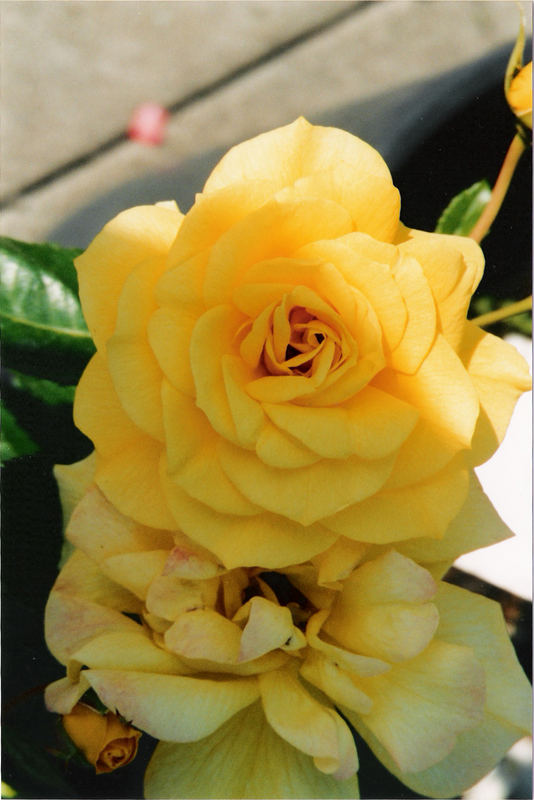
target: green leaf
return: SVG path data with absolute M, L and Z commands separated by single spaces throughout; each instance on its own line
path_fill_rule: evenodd
M 80 306 L 73 260 L 81 251 L 48 244 L 29 244 L 0 236 L 0 324 L 2 328 L 4 359 L 5 366 L 42 378 L 64 384 L 76 384 L 95 347 L 84 321 Z
M 72 404 L 74 400 L 75 386 L 63 386 L 53 381 L 33 377 L 13 370 L 10 374 L 12 385 L 18 390 L 27 392 L 37 399 L 49 405 L 54 406 L 62 404 Z
M 467 236 L 474 227 L 491 196 L 491 188 L 489 182 L 484 179 L 472 185 L 455 196 L 442 213 L 435 229 L 437 233 L 454 234 Z
M 0 460 L 3 463 L 11 458 L 36 452 L 38 448 L 36 444 L 17 422 L 15 416 L 2 403 L 1 410 L 1 419 Z

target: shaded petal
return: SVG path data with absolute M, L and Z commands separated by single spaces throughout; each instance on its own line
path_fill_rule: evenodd
M 359 798 L 356 775 L 345 781 L 340 781 L 315 769 L 310 758 L 278 736 L 267 723 L 260 703 L 255 703 L 237 714 L 208 738 L 193 744 L 159 743 L 145 773 L 145 797 L 152 798 L 235 798 Z
M 300 671 L 301 675 L 310 683 L 322 691 L 338 706 L 345 706 L 359 713 L 368 713 L 372 707 L 372 700 L 361 689 L 356 686 L 349 673 L 340 666 L 322 653 L 310 649 Z
M 74 509 L 82 497 L 93 481 L 96 465 L 96 456 L 94 451 L 88 456 L 82 460 L 69 465 L 55 465 L 53 469 L 54 476 L 58 484 L 60 500 L 63 514 L 63 527 L 65 528 L 68 523 Z
M 148 438 L 139 440 L 135 444 L 105 460 L 98 460 L 95 481 L 102 491 L 120 512 L 147 526 L 172 530 L 176 529 L 176 524 L 168 508 L 159 477 L 159 467 L 163 452 L 161 444 Z
M 220 464 L 218 453 L 219 438 L 211 426 L 204 413 L 196 407 L 193 400 L 186 395 L 175 390 L 168 382 L 164 381 L 162 395 L 167 442 L 167 464 L 171 481 L 182 488 L 191 496 L 218 512 L 245 516 L 257 513 L 260 509 L 244 497 L 227 477 Z
M 514 535 L 500 518 L 492 503 L 484 493 L 479 481 L 474 472 L 470 472 L 469 491 L 465 502 L 460 511 L 450 524 L 441 540 L 432 540 L 427 537 L 400 542 L 395 546 L 398 551 L 421 564 L 427 565 L 433 562 L 453 562 L 459 555 L 499 542 Z
M 304 561 L 329 547 L 337 537 L 320 524 L 304 527 L 274 514 L 264 513 L 260 515 L 244 517 L 220 514 L 193 499 L 177 486 L 166 479 L 165 484 L 169 504 L 183 531 L 192 539 L 213 552 L 229 568 L 261 565 L 265 568 L 276 568 Z
M 146 437 L 144 433 L 139 429 L 127 415 L 120 402 L 104 359 L 100 354 L 96 353 L 88 363 L 82 375 L 76 390 L 74 405 L 74 422 L 93 442 L 98 453 L 105 457 L 110 456 Z
M 380 491 L 376 496 L 367 499 L 323 520 L 324 524 L 331 530 L 350 539 L 379 544 L 394 542 L 418 536 L 438 539 L 443 536 L 448 526 L 463 506 L 468 490 L 468 471 L 464 466 L 462 461 L 454 460 L 442 470 L 425 481 L 398 489 Z
M 63 678 L 48 685 L 45 690 L 45 704 L 48 711 L 54 712 L 60 714 L 68 714 L 76 704 L 85 692 L 89 689 L 89 685 L 85 679 L 83 673 L 80 673 L 80 680 L 74 683 L 67 677 Z
M 342 591 L 338 594 L 323 628 L 336 642 L 354 652 L 392 662 L 396 662 L 412 658 L 423 650 L 434 636 L 438 623 L 438 612 L 431 602 L 437 587 L 429 572 L 395 551 L 389 551 L 357 568 L 344 582 Z
M 301 632 L 294 628 L 291 613 L 287 607 L 276 605 L 262 597 L 254 597 L 249 602 L 248 606 L 249 616 L 241 637 L 239 656 L 239 661 L 247 661 L 258 657 L 285 644 L 289 644 L 292 638 Z
M 228 442 L 221 442 L 219 453 L 222 467 L 230 479 L 243 494 L 252 502 L 274 513 L 278 513 L 304 525 L 309 525 L 351 503 L 355 503 L 377 492 L 387 480 L 393 466 L 395 454 L 371 461 L 353 457 L 342 460 L 323 460 L 313 465 L 291 470 L 280 470 L 265 465 L 252 453 L 235 447 Z
M 135 632 L 123 632 L 117 631 L 99 634 L 85 643 L 71 654 L 72 659 L 90 668 L 101 669 L 136 671 L 158 674 L 181 674 L 190 672 L 176 656 L 162 649 L 146 636 L 142 627 L 138 625 L 139 630 Z
M 351 233 L 333 240 L 314 242 L 298 250 L 297 256 L 326 260 L 333 263 L 348 284 L 361 292 L 371 305 L 379 321 L 387 345 L 391 350 L 398 345 L 407 326 L 407 309 L 399 286 L 392 273 L 392 268 L 398 258 L 397 248 L 377 241 L 363 233 Z
M 354 230 L 368 234 L 382 241 L 391 241 L 398 227 L 400 204 L 399 192 L 392 184 L 390 178 L 367 174 L 364 169 L 356 169 L 346 162 L 341 164 L 332 165 L 329 169 L 297 180 L 292 189 L 295 195 L 305 197 L 328 197 L 349 210 L 353 221 Z
M 156 310 L 152 315 L 148 323 L 147 330 L 149 343 L 161 369 L 172 385 L 177 389 L 192 397 L 194 396 L 194 383 L 191 369 L 188 343 L 200 312 L 188 313 L 182 309 L 168 306 Z
M 393 273 L 395 280 L 401 291 L 408 313 L 407 324 L 399 344 L 392 350 L 390 358 L 393 368 L 407 374 L 412 374 L 416 372 L 429 352 L 434 341 L 436 333 L 436 312 L 434 300 L 420 264 L 413 258 L 402 256 L 394 266 Z
M 417 421 L 418 411 L 413 407 L 369 385 L 342 406 L 323 408 L 309 408 L 290 405 L 264 403 L 263 408 L 273 423 L 315 452 L 326 458 L 345 458 L 354 454 L 365 459 L 377 459 L 382 458 L 397 450 L 413 429 Z
M 293 469 L 308 466 L 320 461 L 321 457 L 276 427 L 272 423 L 268 423 L 261 432 L 256 443 L 256 454 L 263 463 L 269 466 L 282 469 Z
M 319 199 L 309 200 L 272 200 L 256 211 L 245 217 L 219 239 L 212 249 L 206 271 L 204 286 L 204 297 L 207 307 L 230 302 L 236 287 L 241 284 L 243 276 L 251 265 L 259 261 L 291 255 L 299 248 L 314 240 L 335 238 L 350 231 L 352 225 L 350 216 L 346 210 L 331 201 Z
M 484 597 L 447 584 L 441 584 L 436 600 L 440 610 L 440 627 L 437 635 L 444 639 L 461 643 L 473 648 L 478 659 L 484 666 L 486 678 L 486 704 L 483 722 L 458 735 L 454 749 L 440 762 L 420 772 L 401 772 L 393 760 L 377 739 L 365 726 L 363 717 L 358 723 L 359 730 L 383 764 L 404 783 L 415 791 L 425 796 L 436 798 L 457 796 L 482 778 L 500 761 L 512 744 L 531 730 L 531 686 L 519 666 L 504 623 L 500 606 Z
M 481 411 L 473 438 L 471 459 L 473 466 L 482 463 L 490 457 L 502 440 L 505 433 L 518 397 L 531 387 L 528 364 L 513 346 L 500 338 L 483 331 L 473 323 L 468 323 L 459 350 L 459 355 L 466 368 L 480 399 Z
M 312 125 L 301 117 L 290 124 L 262 134 L 233 147 L 221 160 L 211 173 L 204 187 L 204 192 L 211 192 L 222 187 L 244 180 L 268 179 L 276 182 L 278 189 L 290 185 L 300 177 L 322 171 L 346 161 L 354 170 L 361 170 L 385 179 L 391 179 L 387 166 L 377 151 L 362 140 L 340 129 Z
M 75 550 L 63 567 L 55 583 L 52 592 L 74 595 L 79 599 L 117 610 L 132 613 L 140 613 L 142 606 L 138 598 L 126 589 L 106 577 L 94 561 L 79 550 Z
M 443 334 L 453 348 L 457 349 L 462 337 L 471 298 L 482 276 L 484 264 L 484 256 L 478 244 L 468 237 L 446 235 L 410 230 L 408 240 L 400 245 L 399 250 L 416 258 L 421 266 L 428 281 L 437 305 L 438 317 Z
M 313 615 L 308 622 L 306 630 L 306 636 L 311 647 L 327 658 L 334 664 L 338 665 L 344 670 L 354 676 L 369 676 L 378 675 L 389 670 L 391 665 L 379 659 L 353 652 L 319 638 L 319 632 L 324 622 L 328 617 L 328 611 L 323 610 Z
M 155 205 L 134 207 L 121 213 L 105 225 L 83 254 L 74 260 L 78 275 L 79 291 L 84 315 L 93 339 L 99 351 L 103 347 L 115 329 L 118 300 L 127 276 L 142 262 L 151 257 L 155 263 L 165 259 L 183 218 L 178 209 Z
M 280 736 L 304 753 L 311 755 L 317 768 L 339 779 L 345 779 L 352 776 L 356 771 L 358 766 L 357 756 L 353 738 L 347 725 L 335 711 L 319 702 L 306 691 L 298 679 L 288 671 L 273 671 L 259 676 L 259 682 L 263 707 L 268 722 Z
M 85 670 L 85 676 L 102 701 L 109 709 L 116 710 L 131 723 L 155 738 L 173 742 L 196 741 L 210 734 L 237 712 L 256 700 L 259 694 L 258 684 L 254 678 L 212 679 L 175 675 L 169 675 L 117 670 Z
M 415 374 L 409 375 L 391 371 L 383 371 L 374 381 L 378 387 L 411 404 L 419 410 L 422 418 L 430 421 L 434 426 L 441 428 L 447 438 L 459 447 L 470 447 L 479 411 L 479 401 L 471 379 L 460 360 L 442 335 L 439 333 L 430 351 Z
M 94 484 L 86 492 L 73 513 L 67 531 L 67 538 L 97 563 L 106 558 L 126 552 L 139 552 L 147 550 L 169 549 L 173 546 L 174 540 L 169 532 L 145 527 L 120 513 L 106 498 Z
M 455 746 L 457 735 L 482 721 L 485 695 L 483 669 L 469 647 L 434 640 L 424 651 L 413 659 L 395 665 L 390 672 L 370 678 L 358 680 L 358 685 L 373 699 L 373 708 L 361 718 L 352 711 L 341 709 L 364 738 L 368 729 L 388 751 L 402 771 L 411 772 L 421 771 L 445 758 Z
M 173 652 L 190 659 L 200 659 L 223 663 L 236 663 L 238 659 L 242 632 L 240 627 L 220 614 L 210 609 L 198 609 L 181 614 L 167 631 L 164 636 L 166 646 Z

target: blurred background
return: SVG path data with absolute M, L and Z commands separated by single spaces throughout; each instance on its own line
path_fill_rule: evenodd
M 28 241 L 52 240 L 64 245 L 84 247 L 110 216 L 133 204 L 176 198 L 185 212 L 221 153 L 241 140 L 304 116 L 313 122 L 342 126 L 370 141 L 386 158 L 402 197 L 405 223 L 432 230 L 442 209 L 459 190 L 484 177 L 493 182 L 515 127 L 502 95 L 503 72 L 519 26 L 518 4 L 524 8 L 529 36 L 532 28 L 530 3 L 492 0 L 374 0 L 370 2 L 339 2 L 335 0 L 263 0 L 84 2 L 1 0 L 0 17 L 2 115 L 0 125 L 0 233 Z M 502 603 L 512 636 L 527 670 L 531 667 L 530 397 L 522 398 L 503 448 L 478 474 L 505 522 L 519 535 L 515 540 L 462 559 L 451 579 Z M 481 292 L 517 300 L 531 292 L 531 161 L 525 155 L 501 214 L 484 243 L 487 267 Z M 474 799 L 529 798 L 531 741 L 524 740 L 490 778 L 465 796 Z M 23 533 L 37 524 L 57 537 L 57 520 L 42 520 L 41 511 L 22 521 L 16 489 L 28 480 L 28 462 L 7 470 L 3 490 L 14 498 L 4 517 Z M 147 103 L 159 105 L 162 125 L 158 144 L 131 138 L 132 118 L 139 107 Z M 43 603 L 52 580 L 43 575 L 42 587 L 31 586 L 35 626 L 25 640 L 26 653 L 32 653 L 41 628 L 40 591 Z M 42 652 L 31 658 L 53 672 L 36 679 L 12 666 L 21 691 L 33 682 L 53 680 L 55 666 Z M 51 478 L 42 479 L 38 462 L 32 465 L 43 496 L 55 492 Z M 93 798 L 116 792 L 112 783 L 86 789 Z M 50 796 L 29 784 L 24 797 L 69 796 L 58 789 Z M 530 341 L 514 333 L 514 342 L 528 358 Z M 18 574 L 4 574 L 4 591 L 20 582 Z M 367 789 L 375 797 L 389 797 L 386 785 Z M 8 541 L 8 559 L 24 561 L 23 547 L 20 556 Z M 50 425 L 51 442 L 58 438 L 56 425 Z

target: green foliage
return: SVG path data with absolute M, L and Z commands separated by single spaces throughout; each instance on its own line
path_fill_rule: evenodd
M 4 364 L 27 374 L 64 384 L 75 384 L 95 349 L 84 321 L 78 297 L 77 281 L 73 260 L 81 251 L 48 244 L 29 244 L 5 237 L 0 237 L 0 323 L 2 328 Z
M 441 214 L 435 229 L 437 233 L 454 234 L 467 236 L 474 227 L 491 196 L 491 189 L 488 181 L 484 179 L 472 185 L 455 196 Z
M 66 403 L 72 404 L 74 399 L 75 386 L 64 386 L 49 380 L 36 378 L 13 370 L 10 371 L 12 385 L 16 390 L 27 392 L 35 398 L 51 406 L 54 406 Z
M 3 463 L 11 458 L 36 452 L 37 446 L 31 438 L 18 423 L 13 413 L 2 404 L 1 407 L 1 428 L 0 451 L 0 461 Z

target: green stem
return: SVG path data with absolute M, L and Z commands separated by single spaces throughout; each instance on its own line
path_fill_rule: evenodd
M 516 134 L 511 143 L 492 191 L 491 196 L 482 214 L 470 233 L 469 236 L 479 243 L 486 234 L 498 213 L 508 190 L 513 175 L 520 158 L 526 147 L 524 140 L 519 134 Z
M 484 327 L 501 321 L 507 318 L 532 309 L 532 295 L 521 300 L 505 306 L 472 319 L 470 321 L 482 327 Z

